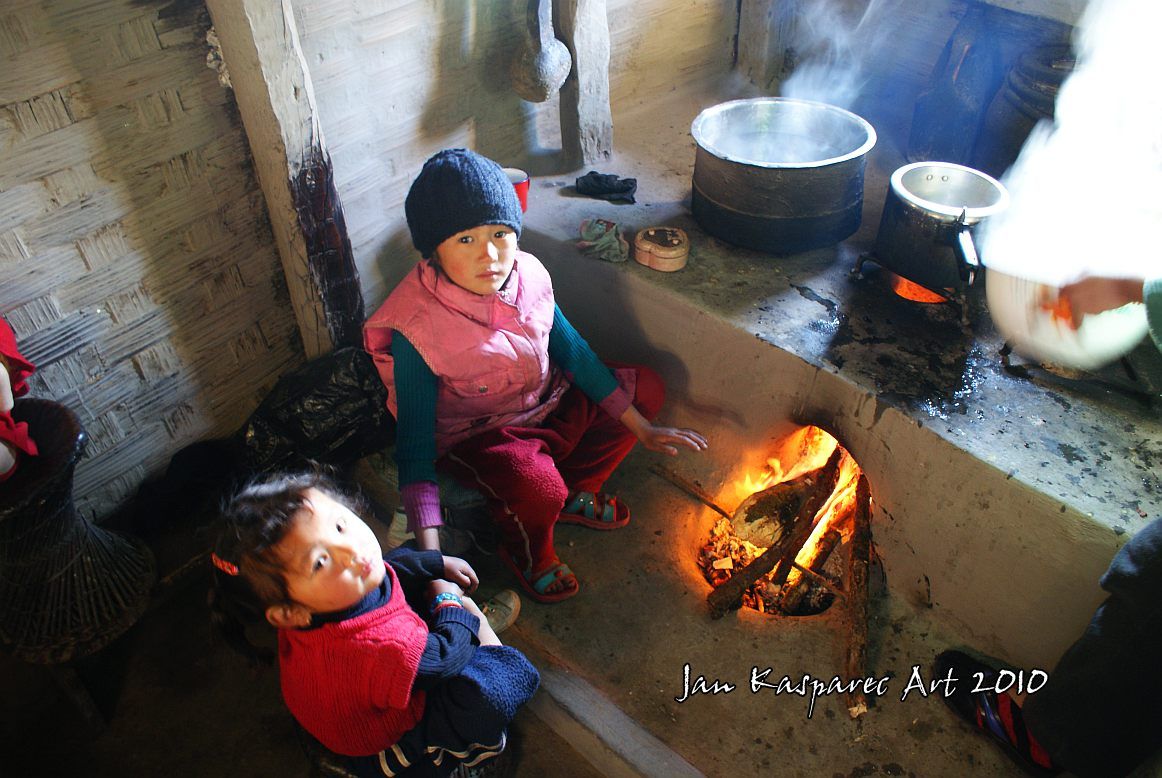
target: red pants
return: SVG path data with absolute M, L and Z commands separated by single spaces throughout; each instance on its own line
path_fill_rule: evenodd
M 637 441 L 631 432 L 574 386 L 566 392 L 556 410 L 537 427 L 508 426 L 484 432 L 454 446 L 436 464 L 467 487 L 481 490 L 487 498 L 504 547 L 528 575 L 544 570 L 557 558 L 553 545 L 553 528 L 571 491 L 598 491 Z M 650 368 L 610 363 L 610 367 L 634 370 L 638 374 L 632 403 L 646 419 L 654 419 L 664 401 L 664 386 L 660 377 Z

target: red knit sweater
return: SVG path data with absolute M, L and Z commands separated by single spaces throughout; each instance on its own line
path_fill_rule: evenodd
M 425 623 L 409 608 L 394 570 L 387 566 L 391 581 L 391 595 L 388 604 L 354 618 L 308 630 L 279 630 L 280 671 L 282 692 L 288 708 L 302 726 L 328 748 L 343 755 L 360 756 L 375 754 L 391 746 L 420 720 L 424 710 L 425 694 L 412 689 L 428 632 Z

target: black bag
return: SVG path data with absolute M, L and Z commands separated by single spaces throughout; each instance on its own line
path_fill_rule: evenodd
M 387 392 L 369 355 L 360 348 L 348 347 L 324 355 L 281 377 L 239 432 L 251 469 L 261 472 L 300 467 L 311 460 L 341 467 L 389 446 L 395 439 L 395 421 L 386 408 Z

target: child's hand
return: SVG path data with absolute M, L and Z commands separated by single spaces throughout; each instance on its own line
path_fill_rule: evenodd
M 481 645 L 501 645 L 502 643 L 489 623 L 486 616 L 475 602 L 475 601 L 468 597 L 464 597 L 463 602 L 464 608 L 470 613 L 478 618 L 480 626 L 477 633 L 477 637 Z
M 454 594 L 459 596 L 463 594 L 463 590 L 458 584 L 442 579 L 434 579 L 427 584 L 427 596 L 429 601 L 434 599 L 438 595 L 445 592 Z
M 631 404 L 619 419 L 647 449 L 673 456 L 678 454 L 677 445 L 696 451 L 702 451 L 708 448 L 708 441 L 699 433 L 691 429 L 654 426 Z
M 462 599 L 463 606 L 467 611 L 481 620 L 485 620 L 485 616 L 480 608 L 471 597 L 464 596 Z
M 0 357 L 0 413 L 7 413 L 11 411 L 14 405 L 14 401 L 9 374 L 6 362 L 1 354 Z
M 444 566 L 444 576 L 447 580 L 459 585 L 467 593 L 474 592 L 479 582 L 477 575 L 469 563 L 457 557 L 443 556 Z
M 702 451 L 708 448 L 708 443 L 700 433 L 691 429 L 684 428 L 658 427 L 649 425 L 637 433 L 637 437 L 644 447 L 650 450 L 674 456 L 678 453 L 676 446 L 681 446 L 696 451 Z

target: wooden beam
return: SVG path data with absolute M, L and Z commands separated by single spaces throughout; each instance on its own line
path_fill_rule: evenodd
M 845 670 L 847 678 L 867 678 L 867 670 L 869 595 L 869 573 L 871 549 L 871 501 L 869 484 L 866 476 L 861 474 L 857 484 L 854 523 L 848 550 L 846 614 L 848 618 L 848 643 L 845 661 Z M 868 710 L 865 695 L 858 690 L 847 695 L 847 708 L 852 719 L 861 716 Z
M 566 156 L 585 165 L 608 160 L 612 153 L 612 122 L 609 79 L 610 39 L 605 0 L 556 0 L 556 14 L 561 36 L 573 57 L 573 67 L 560 92 L 560 117 L 563 145 Z
M 357 339 L 363 315 L 358 277 L 330 172 L 331 168 L 315 106 L 314 93 L 289 0 L 208 0 L 207 4 L 248 139 L 256 173 L 264 194 L 306 357 L 312 358 Z
M 794 24 L 799 12 L 799 0 L 740 0 L 735 57 L 735 68 L 752 83 L 774 94 L 778 94 L 780 85 L 794 67 L 796 55 L 793 45 Z

